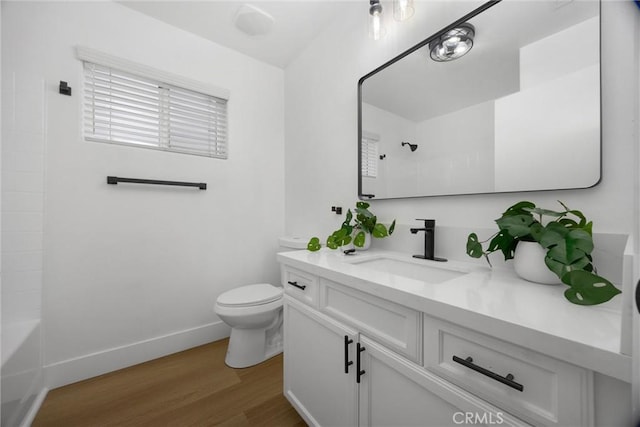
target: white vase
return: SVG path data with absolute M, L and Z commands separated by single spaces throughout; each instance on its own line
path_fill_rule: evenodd
M 363 230 L 357 229 L 355 229 L 352 235 L 352 238 L 355 239 L 355 237 L 360 231 L 364 231 L 365 238 L 363 246 L 361 247 L 354 245 L 355 250 L 362 250 L 360 251 L 368 250 L 371 244 L 372 237 L 371 233 L 368 232 Z
M 516 274 L 520 277 L 528 281 L 542 284 L 553 285 L 562 283 L 558 277 L 547 267 L 544 261 L 547 251 L 536 242 L 531 242 L 519 241 L 514 256 L 514 266 Z

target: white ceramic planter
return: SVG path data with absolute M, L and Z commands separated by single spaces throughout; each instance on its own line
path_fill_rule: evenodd
M 362 247 L 354 246 L 356 250 L 366 250 L 370 248 L 372 237 L 371 233 L 365 232 L 365 237 L 364 244 Z M 358 229 L 355 229 L 352 235 L 354 239 L 358 232 L 362 231 Z
M 514 267 L 517 275 L 525 280 L 537 283 L 550 285 L 561 284 L 560 280 L 546 265 L 544 261 L 546 254 L 546 250 L 536 242 L 526 242 L 520 241 L 517 246 L 514 257 Z

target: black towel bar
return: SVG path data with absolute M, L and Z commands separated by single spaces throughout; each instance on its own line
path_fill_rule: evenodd
M 112 176 L 107 176 L 107 184 L 118 184 L 119 182 L 128 183 L 148 184 L 165 185 L 178 186 L 193 187 L 197 187 L 201 190 L 207 190 L 207 183 L 182 182 L 176 181 L 153 180 L 147 179 L 127 178 Z

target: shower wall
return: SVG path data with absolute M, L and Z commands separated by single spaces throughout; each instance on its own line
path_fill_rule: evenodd
M 7 35 L 2 33 L 2 98 L 1 193 L 1 301 L 2 366 L 1 371 L 1 412 L 2 426 L 20 425 L 43 388 L 41 331 L 42 305 L 44 185 L 44 166 L 46 131 L 44 106 L 46 102 L 45 87 L 41 71 L 21 72 L 12 66 L 18 51 Z

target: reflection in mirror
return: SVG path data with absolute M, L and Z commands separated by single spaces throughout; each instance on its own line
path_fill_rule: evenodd
M 593 186 L 600 180 L 600 2 L 589 0 L 567 2 L 549 1 L 515 1 L 505 0 L 464 18 L 475 30 L 472 50 L 456 60 L 437 62 L 430 58 L 429 45 L 442 31 L 424 41 L 409 54 L 393 60 L 360 80 L 360 130 L 359 197 L 377 199 L 445 195 L 581 188 Z M 418 146 L 412 150 L 406 143 Z

